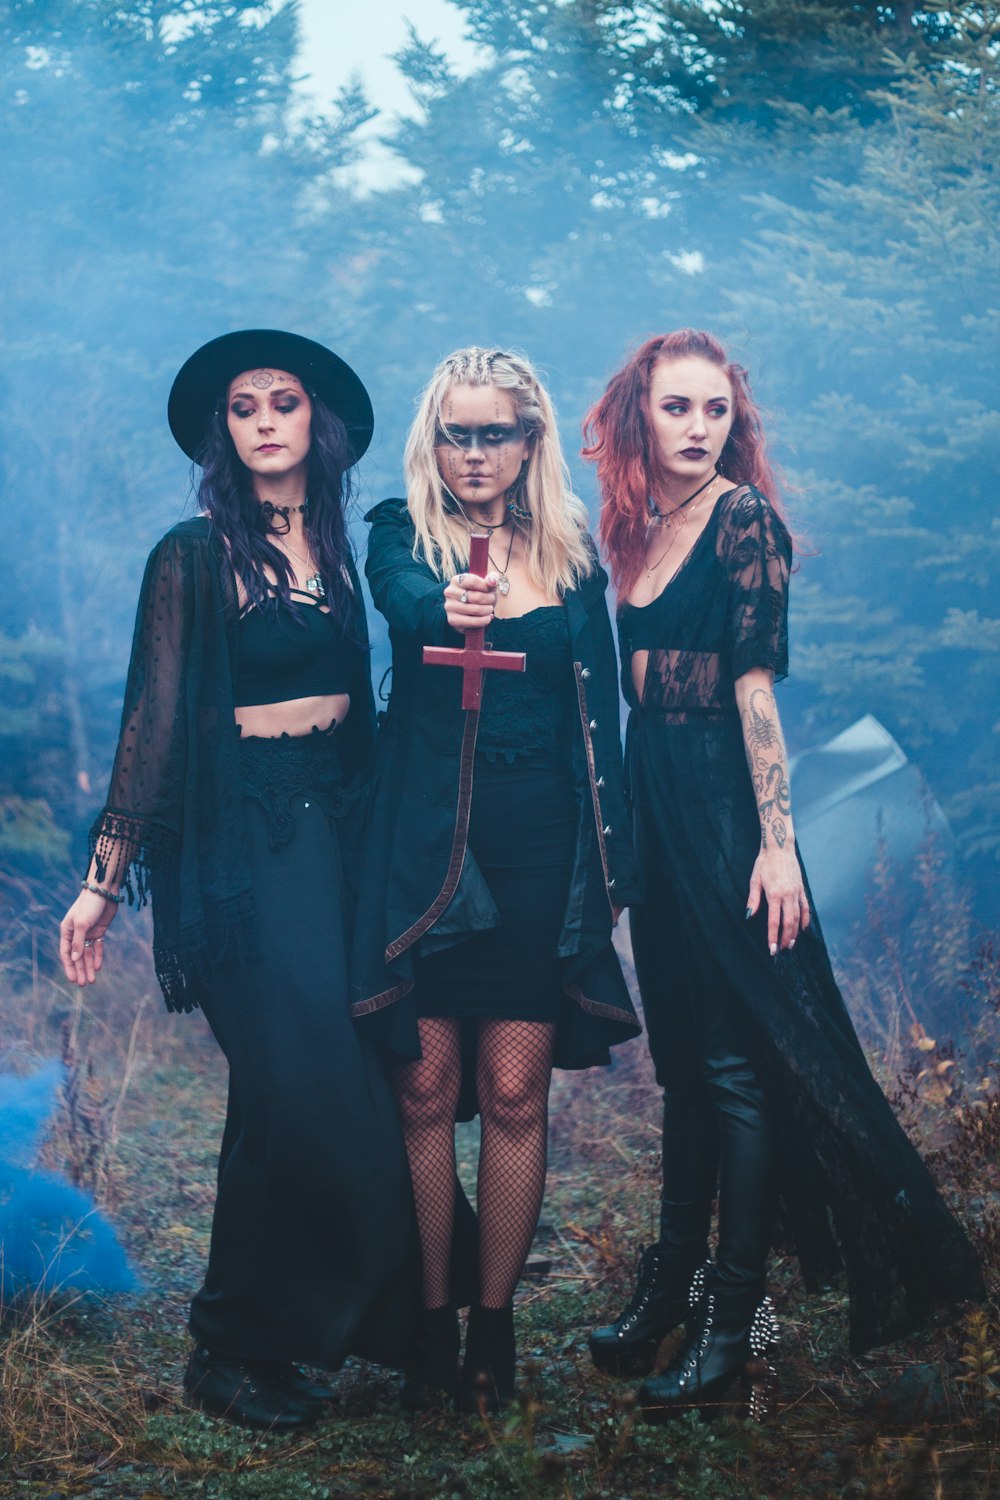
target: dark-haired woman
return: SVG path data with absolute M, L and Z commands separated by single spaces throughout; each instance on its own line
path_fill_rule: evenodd
M 406 1159 L 391 1095 L 371 1051 L 356 1038 L 347 1008 L 345 870 L 358 793 L 372 754 L 374 719 L 364 607 L 344 526 L 352 467 L 370 442 L 373 413 L 355 372 L 323 345 L 281 331 L 249 330 L 213 339 L 186 362 L 173 385 L 167 414 L 176 441 L 203 469 L 198 495 L 201 513 L 170 530 L 150 555 L 142 585 L 119 743 L 106 807 L 93 827 L 91 867 L 61 927 L 61 958 L 70 981 L 92 983 L 102 966 L 103 939 L 124 895 L 152 899 L 156 972 L 170 1010 L 203 1008 L 229 1063 L 230 1084 L 208 1270 L 189 1317 L 196 1344 L 184 1378 L 189 1399 L 210 1412 L 258 1427 L 288 1428 L 312 1421 L 331 1392 L 302 1373 L 298 1361 L 336 1370 L 348 1353 L 399 1363 L 411 1318 L 408 1231 L 412 1210 Z
M 762 1415 L 767 1399 L 767 1354 L 775 1329 L 764 1286 L 776 1197 L 809 1285 L 845 1262 L 851 1301 L 851 1347 L 860 1351 L 910 1330 L 937 1304 L 983 1294 L 976 1258 L 868 1070 L 828 961 L 795 843 L 786 755 L 772 684 L 787 673 L 787 595 L 792 549 L 746 374 L 711 335 L 688 329 L 648 340 L 611 382 L 585 424 L 602 491 L 601 532 L 618 588 L 623 689 L 631 709 L 625 755 L 645 904 L 632 912 L 632 941 L 651 1049 L 664 1094 L 663 1179 L 659 1241 L 643 1252 L 636 1291 L 622 1315 L 590 1336 L 597 1366 L 616 1374 L 648 1373 L 663 1335 L 698 1308 L 680 1353 L 639 1391 L 646 1418 L 656 1421 L 722 1400 L 742 1374 L 753 1414 Z M 709 1224 L 718 1194 L 718 1243 L 714 1261 L 706 1265 Z

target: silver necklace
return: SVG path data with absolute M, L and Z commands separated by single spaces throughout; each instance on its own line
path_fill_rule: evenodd
M 317 599 L 324 599 L 326 595 L 326 590 L 321 574 L 317 571 L 305 577 L 305 591 Z M 308 568 L 309 557 L 304 558 L 286 544 L 283 550 L 296 562 Z
M 515 529 L 512 525 L 508 550 L 503 569 L 493 560 L 492 555 L 488 553 L 489 559 L 496 571 L 498 580 L 497 587 L 501 595 L 505 597 L 510 593 L 510 583 L 507 573 L 512 552 Z

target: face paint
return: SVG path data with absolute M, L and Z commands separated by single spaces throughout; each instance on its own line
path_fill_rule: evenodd
M 466 452 L 477 449 L 485 453 L 497 453 L 498 464 L 502 460 L 502 449 L 524 440 L 524 433 L 520 423 L 508 424 L 498 417 L 498 421 L 486 425 L 469 427 L 450 425 L 438 428 L 435 437 L 435 446 L 439 448 L 449 447 Z
M 274 376 L 268 371 L 264 370 L 260 370 L 251 377 L 251 384 L 258 389 L 268 389 L 274 382 Z
M 514 397 L 510 392 L 491 386 L 474 386 L 458 383 L 444 395 L 434 437 L 435 459 L 440 474 L 450 492 L 463 508 L 468 519 L 480 518 L 485 524 L 495 524 L 496 505 L 519 476 L 523 459 L 529 454 L 531 441 L 518 414 Z

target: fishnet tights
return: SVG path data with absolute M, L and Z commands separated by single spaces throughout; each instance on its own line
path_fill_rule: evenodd
M 477 1083 L 481 1123 L 481 1141 L 477 1183 L 480 1269 L 480 1300 L 483 1306 L 498 1308 L 509 1305 L 532 1243 L 543 1198 L 547 1157 L 547 1113 L 554 1033 L 553 1025 L 532 1022 L 489 1020 L 478 1024 Z M 455 1189 L 455 1116 L 461 1073 L 460 1022 L 449 1018 L 421 1018 L 418 1023 L 423 1057 L 396 1065 L 395 1084 L 411 1171 L 422 1250 L 424 1306 L 435 1309 L 448 1301 Z

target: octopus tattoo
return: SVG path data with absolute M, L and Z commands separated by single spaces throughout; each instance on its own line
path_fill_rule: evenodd
M 761 822 L 761 841 L 763 849 L 767 847 L 769 830 L 779 848 L 784 848 L 788 837 L 787 820 L 791 815 L 790 792 L 785 753 L 772 694 L 758 688 L 751 695 L 744 717 L 744 730 L 747 758 Z

